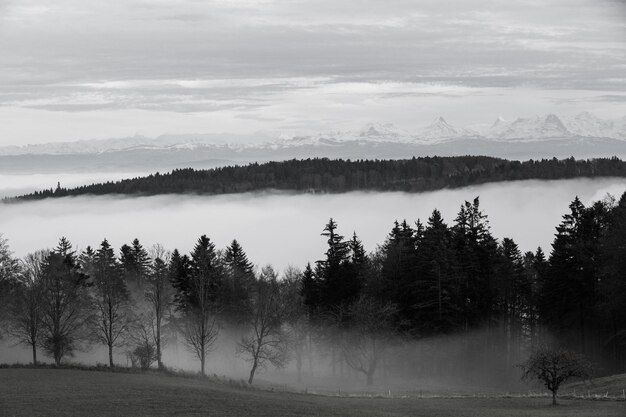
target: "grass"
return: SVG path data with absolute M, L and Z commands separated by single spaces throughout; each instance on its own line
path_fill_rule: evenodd
M 626 399 L 626 374 L 619 374 L 593 379 L 590 381 L 583 381 L 569 384 L 561 388 L 561 392 L 566 395 L 585 396 L 592 396 L 602 397 L 604 396 L 616 398 Z
M 550 407 L 548 398 L 403 398 L 399 399 L 331 397 L 249 389 L 224 382 L 151 373 L 129 373 L 97 371 L 87 372 L 75 369 L 32 369 L 0 368 L 0 416 L 236 416 L 419 416 L 430 417 L 497 416 L 501 417 L 536 416 L 626 416 L 626 402 L 608 401 L 561 400 L 562 406 Z

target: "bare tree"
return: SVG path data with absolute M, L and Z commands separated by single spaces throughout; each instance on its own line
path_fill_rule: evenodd
M 37 348 L 40 343 L 43 313 L 42 311 L 43 289 L 43 266 L 46 258 L 50 253 L 47 251 L 41 250 L 34 253 L 28 254 L 22 262 L 22 273 L 19 275 L 18 282 L 12 294 L 10 305 L 10 316 L 9 333 L 18 343 L 32 347 L 33 365 L 37 366 Z
M 302 294 L 302 272 L 298 269 L 293 267 L 289 267 L 285 270 L 284 279 L 280 282 L 284 293 L 284 299 L 286 304 L 285 317 L 285 323 L 291 336 L 290 343 L 290 347 L 295 359 L 297 372 L 297 378 L 298 382 L 302 382 L 302 369 L 305 353 L 310 347 L 308 343 L 310 330 L 310 326 L 307 309 L 304 303 L 304 298 Z
M 171 274 L 172 281 L 178 292 L 176 299 L 177 309 L 183 316 L 177 320 L 178 326 L 188 348 L 201 361 L 201 374 L 205 375 L 206 357 L 211 350 L 219 334 L 218 312 L 216 296 L 222 277 L 220 261 L 214 245 L 209 238 L 204 235 L 198 239 L 190 258 L 177 256 L 176 251 L 172 257 Z
M 563 349 L 552 349 L 545 347 L 539 347 L 530 356 L 526 361 L 518 366 L 523 370 L 522 379 L 529 380 L 538 379 L 549 390 L 552 392 L 552 404 L 557 406 L 557 397 L 558 391 L 562 383 L 572 378 L 589 378 L 592 370 L 591 365 L 585 357 L 579 354 Z
M 157 351 L 154 336 L 156 318 L 154 312 L 150 311 L 146 311 L 137 315 L 128 334 L 128 341 L 131 347 L 127 355 L 131 359 L 133 366 L 140 366 L 143 370 L 147 370 L 154 362 L 158 360 Z
M 54 358 L 55 363 L 59 366 L 64 356 L 72 356 L 80 341 L 85 338 L 85 329 L 91 318 L 89 296 L 87 289 L 87 277 L 81 273 L 76 263 L 75 254 L 68 239 L 62 238 L 58 246 L 46 257 L 43 267 L 43 293 L 41 306 L 42 310 L 42 345 L 45 352 Z
M 368 385 L 373 385 L 375 372 L 379 364 L 395 335 L 393 328 L 393 318 L 397 311 L 395 305 L 388 303 L 383 303 L 371 297 L 363 296 L 350 305 L 344 315 L 350 327 L 343 330 L 340 340 L 341 353 L 347 365 L 353 369 L 366 375 Z
M 109 367 L 114 367 L 113 352 L 114 348 L 123 346 L 125 342 L 124 338 L 131 326 L 132 320 L 129 302 L 129 295 L 120 266 L 109 243 L 105 239 L 102 243 L 100 249 L 96 252 L 93 265 L 94 299 L 96 310 L 96 316 L 94 330 L 94 335 L 97 340 L 108 347 Z
M 173 300 L 174 291 L 170 283 L 168 265 L 170 257 L 161 245 L 154 245 L 150 252 L 152 260 L 146 282 L 145 298 L 148 303 L 153 318 L 152 335 L 156 351 L 156 359 L 159 370 L 164 368 L 162 360 L 162 348 L 164 343 L 162 334 L 166 318 Z
M 289 335 L 282 326 L 286 313 L 286 305 L 276 274 L 271 266 L 265 266 L 256 282 L 252 299 L 252 312 L 249 323 L 250 331 L 248 335 L 243 337 L 238 345 L 238 353 L 253 364 L 249 376 L 248 383 L 252 384 L 255 373 L 259 367 L 263 368 L 270 364 L 279 367 L 285 366 L 288 360 L 288 353 Z

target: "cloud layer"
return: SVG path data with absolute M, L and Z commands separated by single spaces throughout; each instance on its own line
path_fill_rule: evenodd
M 4 0 L 0 2 L 0 120 L 1 143 L 23 143 L 140 133 L 148 134 L 227 131 L 241 133 L 262 129 L 287 130 L 316 130 L 378 120 L 390 121 L 410 129 L 442 113 L 458 123 L 487 122 L 500 113 L 512 117 L 545 111 L 572 112 L 587 109 L 612 118 L 625 114 L 626 80 L 626 6 L 620 1 L 569 0 L 508 2 L 503 0 L 443 2 L 439 1 L 309 0 L 213 0 L 127 0 L 123 1 L 61 0 L 49 4 L 33 0 Z
M 330 195 L 242 194 L 205 197 L 172 195 L 133 198 L 95 197 L 66 198 L 7 205 L 1 208 L 0 229 L 17 255 L 21 256 L 41 248 L 55 246 L 61 236 L 65 236 L 81 248 L 96 246 L 106 237 L 116 249 L 138 237 L 146 247 L 158 242 L 170 250 L 177 248 L 183 252 L 189 252 L 200 235 L 207 234 L 220 248 L 224 248 L 235 238 L 240 242 L 253 262 L 261 266 L 270 263 L 280 270 L 291 264 L 299 267 L 322 258 L 325 251 L 325 240 L 320 234 L 331 216 L 338 222 L 340 234 L 350 237 L 354 231 L 362 238 L 368 252 L 383 242 L 396 219 L 413 222 L 420 218 L 424 223 L 435 208 L 439 209 L 448 223 L 452 224 L 462 202 L 480 196 L 482 208 L 488 216 L 495 238 L 511 237 L 519 244 L 521 250 L 535 250 L 540 244 L 548 254 L 556 227 L 576 194 L 586 204 L 602 199 L 608 192 L 618 197 L 626 190 L 625 179 L 594 179 L 590 180 L 526 181 L 502 183 L 416 194 L 398 193 L 353 193 Z

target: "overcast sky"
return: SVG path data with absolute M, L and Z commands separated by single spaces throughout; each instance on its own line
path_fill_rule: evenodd
M 604 118 L 626 117 L 626 2 L 599 0 L 465 0 L 461 1 L 357 0 L 54 0 L 0 0 L 0 145 L 172 133 L 246 133 L 265 130 L 287 133 L 356 128 L 368 122 L 391 122 L 411 132 L 441 115 L 456 126 L 491 123 L 499 114 L 507 119 L 551 112 L 568 117 L 586 109 Z

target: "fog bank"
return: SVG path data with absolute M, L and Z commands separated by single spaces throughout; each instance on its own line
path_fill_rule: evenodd
M 382 243 L 392 227 L 395 219 L 413 222 L 419 218 L 425 222 L 434 208 L 439 208 L 448 224 L 452 224 L 462 202 L 479 196 L 483 210 L 488 216 L 493 234 L 499 239 L 511 236 L 519 245 L 521 250 L 535 250 L 540 244 L 548 253 L 556 227 L 577 194 L 585 205 L 602 198 L 609 192 L 618 198 L 626 189 L 626 178 L 608 178 L 548 181 L 535 180 L 489 184 L 458 189 L 415 194 L 396 192 L 363 192 L 317 195 L 308 194 L 262 193 L 212 196 L 172 195 L 141 197 L 72 197 L 13 204 L 0 205 L 0 230 L 9 241 L 10 247 L 18 257 L 38 249 L 55 247 L 60 236 L 65 236 L 80 248 L 97 245 L 106 237 L 115 249 L 137 237 L 146 247 L 159 242 L 168 249 L 177 248 L 183 252 L 189 252 L 200 235 L 207 234 L 219 248 L 226 247 L 235 237 L 242 245 L 252 262 L 261 265 L 270 263 L 280 270 L 290 264 L 301 267 L 322 257 L 326 243 L 320 233 L 331 216 L 338 222 L 340 233 L 349 237 L 355 230 L 369 252 Z

